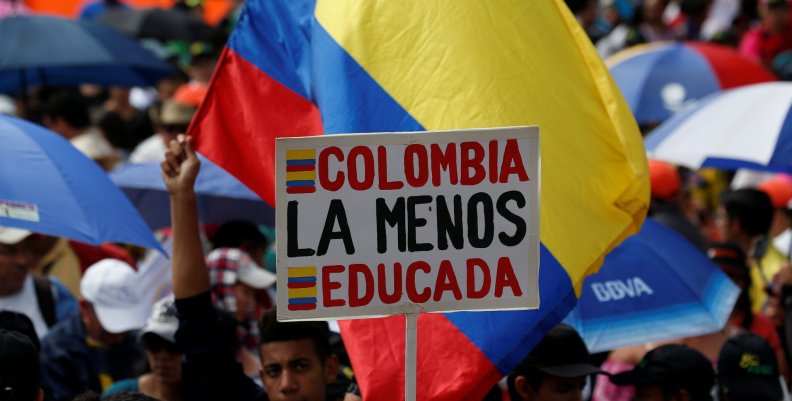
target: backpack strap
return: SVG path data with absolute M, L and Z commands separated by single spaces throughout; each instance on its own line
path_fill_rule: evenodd
M 39 275 L 33 275 L 34 286 L 39 307 L 43 318 L 48 327 L 52 327 L 56 323 L 55 302 L 52 286 L 51 282 L 47 276 Z

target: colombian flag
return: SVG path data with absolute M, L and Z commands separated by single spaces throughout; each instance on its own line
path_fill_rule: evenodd
M 203 154 L 229 171 L 274 206 L 275 137 L 357 132 L 414 131 L 526 125 L 540 125 L 542 150 L 540 310 L 515 312 L 468 312 L 421 315 L 418 321 L 418 399 L 479 401 L 495 382 L 515 366 L 550 328 L 563 319 L 576 303 L 584 277 L 597 271 L 605 254 L 640 227 L 648 206 L 647 168 L 641 137 L 630 111 L 584 33 L 561 0 L 463 0 L 443 1 L 343 0 L 248 0 L 237 28 L 223 54 L 208 95 L 190 130 Z M 405 322 L 403 317 L 349 321 L 341 326 L 365 400 L 403 400 Z

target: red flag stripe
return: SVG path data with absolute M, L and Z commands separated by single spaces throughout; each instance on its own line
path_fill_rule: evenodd
M 315 166 L 309 165 L 291 165 L 287 166 L 287 172 L 294 172 L 311 171 L 315 171 Z
M 296 311 L 312 310 L 316 309 L 316 304 L 289 304 L 288 307 L 289 310 Z
M 297 194 L 314 193 L 316 190 L 315 186 L 300 186 L 296 187 L 287 187 L 286 192 L 289 194 Z
M 316 106 L 263 72 L 231 50 L 225 48 L 208 94 L 188 132 L 195 137 L 197 149 L 208 158 L 234 175 L 271 205 L 275 207 L 275 174 L 261 173 L 275 165 L 275 137 L 280 136 L 299 136 L 320 135 L 323 131 L 320 113 Z M 250 112 L 250 105 L 256 105 L 255 113 Z

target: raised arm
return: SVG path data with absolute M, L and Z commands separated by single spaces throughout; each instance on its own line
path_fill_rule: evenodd
M 262 389 L 244 374 L 242 367 L 236 360 L 233 336 L 211 303 L 209 274 L 205 265 L 200 240 L 194 184 L 200 165 L 190 138 L 180 135 L 177 141 L 171 141 L 162 164 L 162 174 L 170 195 L 171 203 L 173 246 L 172 257 L 173 285 L 179 321 L 179 328 L 176 334 L 176 341 L 184 355 L 182 363 L 182 378 L 183 398 L 187 400 L 202 401 L 229 400 L 251 401 L 264 399 Z
M 172 262 L 173 291 L 177 299 L 188 298 L 209 291 L 210 287 L 210 282 L 202 251 L 197 212 L 196 197 L 194 189 L 195 180 L 200 167 L 200 162 L 193 148 L 192 138 L 180 134 L 178 139 L 170 142 L 165 155 L 165 159 L 161 164 L 163 178 L 170 195 L 173 239 Z

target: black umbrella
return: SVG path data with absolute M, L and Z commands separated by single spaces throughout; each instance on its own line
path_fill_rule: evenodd
M 136 9 L 126 9 L 114 8 L 106 11 L 97 18 L 98 22 L 112 27 L 130 36 L 137 38 L 151 38 L 163 41 L 176 40 L 191 42 L 208 40 L 212 32 L 211 28 L 201 19 L 193 15 L 176 10 L 169 10 L 158 8 Z

